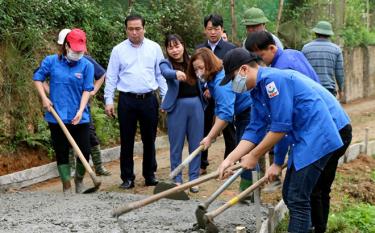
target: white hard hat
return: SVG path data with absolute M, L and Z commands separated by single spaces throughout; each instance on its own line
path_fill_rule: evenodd
M 63 45 L 65 38 L 70 31 L 71 33 L 71 29 L 62 29 L 59 33 L 57 42 L 59 45 Z

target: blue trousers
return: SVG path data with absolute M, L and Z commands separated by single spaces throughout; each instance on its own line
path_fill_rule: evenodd
M 198 148 L 203 137 L 204 127 L 204 114 L 202 105 L 199 97 L 192 97 L 188 98 L 181 98 L 177 99 L 175 108 L 170 112 L 168 112 L 167 118 L 168 130 L 168 134 L 170 145 L 170 151 L 171 171 L 175 169 L 182 162 L 182 153 L 186 136 L 188 142 L 189 152 L 190 154 L 197 148 Z M 193 180 L 199 177 L 199 173 L 201 158 L 199 153 L 191 162 L 189 165 L 189 181 Z M 175 177 L 174 182 L 183 183 L 181 172 Z
M 315 162 L 297 171 L 296 171 L 293 163 L 287 170 L 283 186 L 283 199 L 289 210 L 290 215 L 290 219 L 288 228 L 288 232 L 295 233 L 307 233 L 311 225 L 311 212 L 310 197 L 317 182 L 322 172 L 331 156 L 331 153 L 323 157 Z

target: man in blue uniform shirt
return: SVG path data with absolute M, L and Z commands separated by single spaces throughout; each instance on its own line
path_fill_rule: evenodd
M 232 86 L 242 86 L 244 91 L 251 90 L 251 95 L 253 102 L 250 123 L 245 132 L 240 143 L 232 153 L 226 158 L 218 168 L 221 178 L 228 175 L 226 169 L 237 161 L 241 159 L 241 165 L 246 169 L 254 168 L 259 158 L 288 134 L 288 142 L 291 147 L 288 160 L 288 167 L 283 188 L 283 198 L 290 211 L 289 232 L 308 232 L 311 224 L 311 211 L 310 196 L 324 168 L 334 151 L 342 147 L 343 143 L 336 125 L 346 123 L 345 116 L 338 108 L 333 97 L 329 99 L 324 93 L 325 89 L 320 85 L 310 80 L 299 73 L 294 71 L 260 67 L 255 63 L 256 55 L 243 49 L 234 49 L 224 57 L 224 66 L 226 75 L 221 84 L 223 85 L 232 80 Z M 284 162 L 285 155 L 276 153 L 274 163 L 266 173 L 267 178 L 271 180 L 281 172 L 281 167 Z M 337 116 L 333 117 L 330 112 L 338 112 Z
M 303 74 L 317 82 L 320 83 L 319 77 L 316 73 L 314 69 L 303 54 L 299 51 L 291 49 L 280 49 L 276 44 L 272 34 L 266 31 L 260 31 L 250 34 L 247 38 L 245 45 L 246 49 L 251 52 L 254 52 L 261 57 L 266 64 L 272 67 L 282 69 L 290 69 L 295 70 Z

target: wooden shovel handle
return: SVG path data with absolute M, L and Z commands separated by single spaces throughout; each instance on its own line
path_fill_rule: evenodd
M 152 203 L 160 199 L 170 195 L 184 190 L 196 185 L 198 185 L 214 178 L 217 178 L 220 172 L 216 171 L 211 173 L 194 180 L 175 187 L 171 189 L 169 189 L 165 191 L 148 197 L 142 200 L 136 201 L 117 208 L 112 211 L 112 215 L 113 217 L 117 217 L 123 214 L 142 207 Z M 240 164 L 237 164 L 233 166 L 228 169 L 235 170 L 236 170 L 240 168 Z
M 65 135 L 70 143 L 74 151 L 90 175 L 90 176 L 93 180 L 94 184 L 99 183 L 99 181 L 97 181 L 96 177 L 91 167 L 85 158 L 80 149 L 73 138 L 63 122 L 53 107 L 50 108 L 52 114 L 60 126 Z
M 263 177 L 246 189 L 242 192 L 231 199 L 223 205 L 216 209 L 210 212 L 205 214 L 206 217 L 211 220 L 223 212 L 227 209 L 236 204 L 241 200 L 247 196 L 262 184 L 266 182 L 267 182 L 268 178 L 265 176 L 263 176 Z M 287 165 L 288 164 L 284 164 L 282 167 L 283 170 Z
M 183 162 L 170 173 L 170 179 L 172 179 L 178 175 L 194 158 L 204 149 L 204 145 L 200 145 L 197 149 L 192 152 Z

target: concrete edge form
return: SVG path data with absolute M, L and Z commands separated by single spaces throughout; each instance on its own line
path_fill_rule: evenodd
M 263 222 L 260 230 L 259 233 L 269 233 L 273 232 L 282 219 L 283 219 L 288 211 L 287 207 L 284 202 L 283 200 L 280 200 L 276 207 L 271 207 L 269 210 L 269 215 L 267 219 Z
M 21 188 L 44 181 L 50 179 L 58 177 L 58 172 L 56 166 L 56 161 L 48 164 L 40 166 L 9 174 L 0 177 L 0 190 L 17 189 Z M 115 147 L 102 150 L 102 158 L 103 162 L 110 162 L 119 159 L 120 153 L 120 146 Z M 161 149 L 165 148 L 169 146 L 168 136 L 161 136 L 156 138 L 155 145 L 156 149 Z M 134 154 L 142 154 L 143 150 L 143 144 L 140 142 L 136 142 L 134 146 Z

